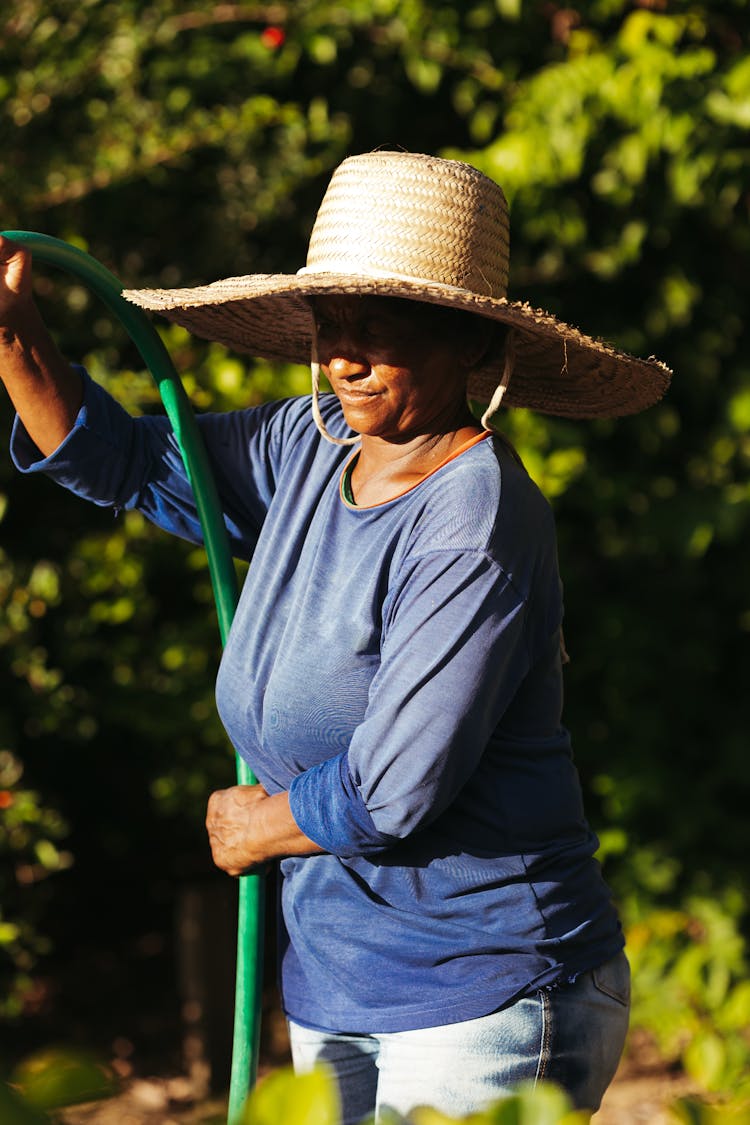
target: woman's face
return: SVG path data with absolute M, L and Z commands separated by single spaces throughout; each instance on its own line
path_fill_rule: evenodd
M 468 422 L 465 395 L 470 359 L 465 353 L 463 333 L 452 333 L 444 315 L 414 302 L 369 296 L 327 296 L 314 298 L 314 314 L 317 326 L 319 359 L 342 406 L 347 423 L 359 434 L 403 442 L 424 433 L 440 433 Z

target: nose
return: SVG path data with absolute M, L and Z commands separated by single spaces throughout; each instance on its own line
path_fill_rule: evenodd
M 317 339 L 319 359 L 333 378 L 343 379 L 363 374 L 370 370 L 367 348 L 359 325 L 355 319 L 350 317 L 337 318 L 321 316 L 317 326 Z
M 365 375 L 369 372 L 370 364 L 353 349 L 338 348 L 327 358 L 325 365 L 333 379 L 341 379 L 354 378 L 361 375 Z

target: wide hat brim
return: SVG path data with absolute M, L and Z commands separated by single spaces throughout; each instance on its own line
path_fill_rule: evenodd
M 125 290 L 123 296 L 140 307 L 154 311 L 201 338 L 219 342 L 235 351 L 270 360 L 304 364 L 310 363 L 313 325 L 309 297 L 332 294 L 405 298 L 468 311 L 509 326 L 515 331 L 513 373 L 503 404 L 568 418 L 583 419 L 626 416 L 642 411 L 660 400 L 669 386 L 671 370 L 653 357 L 644 360 L 628 355 L 524 303 L 486 296 L 442 283 L 344 273 L 304 272 L 296 275 L 259 274 L 230 278 L 194 288 Z M 488 403 L 501 376 L 502 360 L 497 358 L 472 374 L 468 388 L 469 397 L 480 404 Z

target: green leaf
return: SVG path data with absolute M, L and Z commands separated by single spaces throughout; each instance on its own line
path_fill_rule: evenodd
M 284 1068 L 269 1075 L 260 1082 L 251 1094 L 245 1110 L 244 1125 L 322 1125 L 340 1125 L 340 1107 L 336 1083 L 327 1067 L 317 1067 L 308 1074 L 295 1075 L 291 1068 Z
M 750 429 L 750 388 L 742 388 L 728 400 L 728 415 L 734 429 L 740 432 L 747 433 Z
M 117 1092 L 117 1085 L 109 1071 L 90 1054 L 66 1049 L 48 1049 L 36 1053 L 20 1063 L 13 1073 L 12 1080 L 22 1091 L 29 1104 L 40 1109 L 56 1108 L 106 1098 Z
M 46 1115 L 35 1109 L 23 1100 L 4 1083 L 0 1081 L 0 1121 L 5 1125 L 48 1125 L 49 1119 Z
M 450 1116 L 434 1108 L 425 1106 L 420 1106 L 410 1111 L 409 1118 L 409 1125 L 455 1125 L 458 1119 Z M 467 1123 L 470 1121 L 474 1122 L 474 1114 L 472 1118 L 464 1119 Z M 477 1117 L 477 1125 L 480 1119 Z
M 716 1105 L 706 1102 L 699 1098 L 687 1097 L 677 1101 L 667 1110 L 669 1122 L 681 1125 L 746 1125 L 750 1117 L 750 1109 L 746 1102 L 742 1104 Z
M 703 1030 L 694 1037 L 684 1052 L 683 1061 L 687 1073 L 697 1081 L 702 1088 L 712 1090 L 720 1088 L 727 1057 L 726 1047 L 722 1039 L 714 1031 Z
M 522 3 L 521 0 L 495 0 L 497 10 L 500 16 L 506 20 L 515 22 L 519 20 L 521 16 Z

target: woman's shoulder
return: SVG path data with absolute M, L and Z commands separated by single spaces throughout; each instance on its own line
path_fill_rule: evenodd
M 420 517 L 415 521 L 413 545 L 418 551 L 439 550 L 462 550 L 481 551 L 504 565 L 511 547 L 514 557 L 520 551 L 534 554 L 555 542 L 554 518 L 548 502 L 505 440 L 498 437 L 492 437 L 473 446 L 445 465 L 431 477 L 417 502 Z

